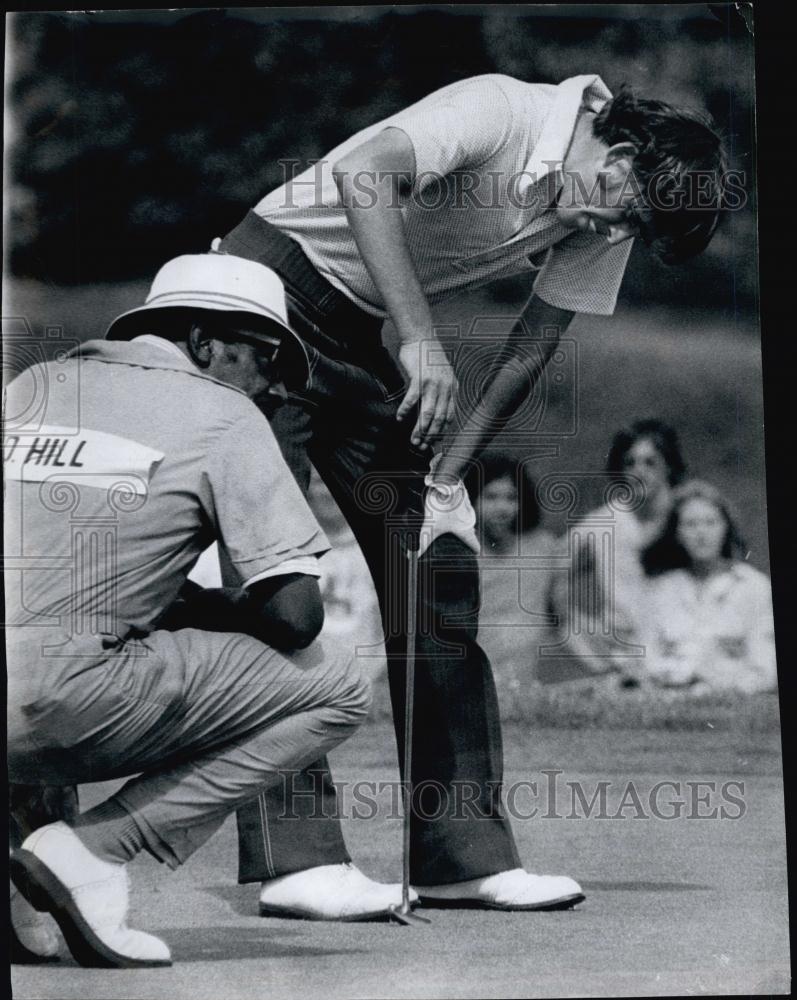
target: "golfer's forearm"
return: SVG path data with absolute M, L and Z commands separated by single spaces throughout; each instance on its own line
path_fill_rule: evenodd
M 435 472 L 441 480 L 449 477 L 460 478 L 467 469 L 469 461 L 479 456 L 522 403 L 532 392 L 559 341 L 559 336 L 567 327 L 574 314 L 535 300 L 524 312 L 523 323 L 518 326 L 500 352 L 486 390 L 467 416 L 446 450 Z
M 410 193 L 415 179 L 415 151 L 408 135 L 399 128 L 387 128 L 347 153 L 333 165 L 332 172 L 357 247 L 403 343 L 419 340 L 431 334 L 431 314 L 410 252 L 401 207 L 402 197 Z
M 515 412 L 530 390 L 529 381 L 533 374 L 520 373 L 513 368 L 503 367 L 493 378 L 488 388 L 466 419 L 445 451 L 436 471 L 436 477 L 443 481 L 449 478 L 460 479 L 467 468 L 469 461 L 479 456 L 490 443 L 501 428 L 501 424 Z M 506 351 L 502 356 L 504 361 L 509 360 Z
M 402 183 L 406 186 L 408 178 L 401 161 L 375 155 L 369 156 L 349 156 L 334 166 L 333 172 L 352 233 L 365 265 L 403 342 L 409 342 L 430 336 L 432 328 L 431 313 L 409 250 L 404 221 L 400 206 Z

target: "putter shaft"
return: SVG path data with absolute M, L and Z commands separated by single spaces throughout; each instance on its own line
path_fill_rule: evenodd
M 414 685 L 416 646 L 418 564 L 418 550 L 410 547 L 408 554 L 409 558 L 408 586 L 407 651 L 405 669 L 405 708 L 403 782 L 404 796 L 402 870 L 402 908 L 405 912 L 409 910 L 410 866 L 410 830 L 412 799 L 412 754 L 414 699 Z
M 429 924 L 430 919 L 412 911 L 409 897 L 410 883 L 410 830 L 412 799 L 412 749 L 414 694 L 414 681 L 416 646 L 418 563 L 418 550 L 410 547 L 408 551 L 409 562 L 408 581 L 407 651 L 405 669 L 405 711 L 403 773 L 403 805 L 402 884 L 402 905 L 391 907 L 393 923 L 406 926 Z

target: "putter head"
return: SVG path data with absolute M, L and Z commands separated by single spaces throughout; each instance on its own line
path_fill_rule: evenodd
M 389 907 L 391 915 L 389 921 L 393 924 L 405 926 L 420 926 L 430 924 L 431 920 L 426 917 L 414 912 L 408 904 L 402 904 Z

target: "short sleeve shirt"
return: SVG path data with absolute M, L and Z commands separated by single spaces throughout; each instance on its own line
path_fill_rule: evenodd
M 582 107 L 597 109 L 612 95 L 597 76 L 572 77 L 559 85 L 525 83 L 504 75 L 493 74 L 467 79 L 445 87 L 404 110 L 357 133 L 318 162 L 263 198 L 254 211 L 298 241 L 313 264 L 330 282 L 370 314 L 385 316 L 384 302 L 369 275 L 350 230 L 332 171 L 334 164 L 353 149 L 387 128 L 401 129 L 411 140 L 415 156 L 415 182 L 402 207 L 409 248 L 423 289 L 432 303 L 503 277 L 527 273 L 536 293 L 549 304 L 572 311 L 611 315 L 631 248 L 631 240 L 612 247 L 602 235 L 569 230 L 557 220 L 554 203 L 563 183 L 562 166 Z M 358 200 L 365 206 L 374 198 L 372 179 L 365 176 L 353 180 Z
M 13 626 L 75 630 L 124 638 L 133 630 L 148 631 L 175 598 L 202 551 L 216 539 L 223 545 L 242 584 L 290 561 L 320 555 L 330 547 L 284 459 L 267 420 L 243 393 L 204 375 L 186 358 L 173 356 L 148 344 L 92 341 L 67 358 L 27 370 L 8 386 L 4 438 L 4 467 L 6 482 L 7 621 Z M 48 388 L 41 409 L 33 410 L 27 398 L 38 384 Z

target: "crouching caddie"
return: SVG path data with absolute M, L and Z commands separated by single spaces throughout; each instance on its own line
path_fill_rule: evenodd
M 104 341 L 89 341 L 54 368 L 18 377 L 8 386 L 5 430 L 9 780 L 62 786 L 134 775 L 113 797 L 67 823 L 53 822 L 31 833 L 11 858 L 12 878 L 31 904 L 54 915 L 77 962 L 89 966 L 122 967 L 168 965 L 171 953 L 163 940 L 127 927 L 128 863 L 142 848 L 175 869 L 219 828 L 228 814 L 279 780 L 279 770 L 305 767 L 349 736 L 366 717 L 370 693 L 350 658 L 315 639 L 324 620 L 315 564 L 329 545 L 286 465 L 263 412 L 286 396 L 285 384 L 303 388 L 309 377 L 308 356 L 287 322 L 283 284 L 267 267 L 235 257 L 211 254 L 177 257 L 158 272 L 145 305 L 115 319 Z M 200 628 L 175 627 L 174 603 L 200 553 L 216 538 L 242 586 L 198 595 L 186 622 L 200 620 Z M 32 382 L 49 388 L 38 410 L 25 397 Z M 79 420 L 73 404 L 79 388 Z

